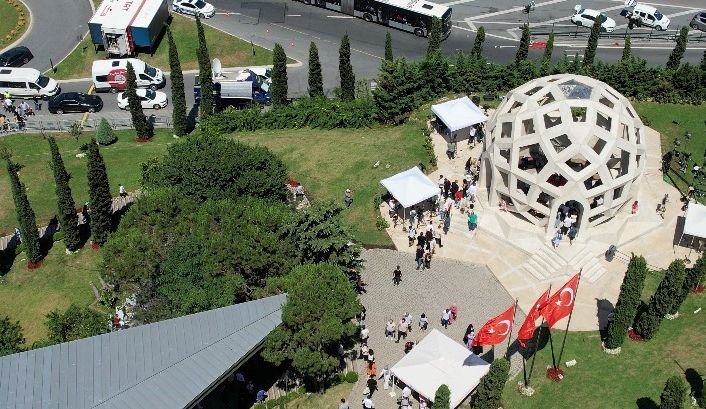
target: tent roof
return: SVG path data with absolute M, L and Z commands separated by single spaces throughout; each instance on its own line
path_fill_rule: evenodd
M 446 126 L 451 132 L 461 129 L 483 122 L 487 121 L 487 117 L 467 96 L 435 105 L 431 107 L 432 111 Z
M 440 385 L 446 384 L 451 392 L 450 406 L 455 409 L 477 386 L 482 378 L 489 370 L 490 364 L 471 352 L 434 328 L 430 333 L 417 344 L 413 349 L 391 368 L 393 374 L 412 389 L 429 400 L 433 400 L 436 391 Z
M 699 237 L 706 238 L 706 206 L 694 202 L 690 202 L 688 207 L 685 219 L 683 234 Z
M 432 181 L 417 167 L 412 168 L 382 180 L 380 182 L 395 198 L 405 208 L 415 205 L 423 201 L 439 194 L 439 186 Z

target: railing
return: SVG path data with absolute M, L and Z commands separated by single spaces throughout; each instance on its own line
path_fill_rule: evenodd
M 83 130 L 91 131 L 97 129 L 102 119 L 91 118 L 84 121 L 78 120 L 54 119 L 30 119 L 26 121 L 24 126 L 21 129 L 16 122 L 8 123 L 8 128 L 4 130 L 0 130 L 0 134 L 5 133 L 34 132 L 65 132 L 70 130 L 76 125 L 80 126 Z M 113 129 L 133 129 L 133 124 L 131 118 L 106 118 Z M 152 115 L 147 118 L 155 128 L 167 128 L 171 127 L 171 117 L 167 116 L 158 116 Z

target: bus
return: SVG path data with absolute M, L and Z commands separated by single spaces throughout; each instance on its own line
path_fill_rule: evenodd
M 442 25 L 442 38 L 448 38 L 452 27 L 451 18 L 452 9 L 443 5 L 423 0 L 298 0 L 306 3 L 355 16 L 369 22 L 374 22 L 412 33 L 420 37 L 426 37 L 431 26 L 433 17 L 440 18 Z

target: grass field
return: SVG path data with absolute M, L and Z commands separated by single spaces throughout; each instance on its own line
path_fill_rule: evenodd
M 27 29 L 29 25 L 29 12 L 25 6 L 20 2 L 15 0 L 0 0 L 0 16 L 2 16 L 2 24 L 0 24 L 0 50 L 17 40 Z M 21 16 L 22 17 L 21 24 L 20 21 Z
M 20 173 L 20 178 L 27 187 L 29 199 L 36 214 L 38 225 L 46 225 L 48 221 L 56 212 L 56 201 L 54 179 L 49 165 L 50 161 L 48 144 L 41 135 L 22 134 L 4 136 L 0 141 L 0 148 L 7 147 L 12 151 L 14 161 L 25 166 Z M 111 189 L 114 195 L 118 195 L 118 187 L 121 182 L 129 192 L 140 187 L 141 165 L 148 158 L 162 156 L 166 150 L 167 144 L 173 142 L 172 134 L 168 130 L 158 129 L 152 141 L 145 143 L 136 143 L 133 131 L 117 131 L 118 140 L 115 144 L 101 148 L 107 168 Z M 93 133 L 86 133 L 77 140 L 66 134 L 56 134 L 57 142 L 67 169 L 73 175 L 70 184 L 77 206 L 88 200 L 88 191 L 86 175 L 86 158 L 76 158 L 82 145 L 89 141 Z M 0 236 L 11 234 L 17 224 L 13 201 L 10 191 L 9 180 L 4 161 L 2 161 L 0 172 Z
M 39 269 L 32 270 L 26 269 L 26 262 L 22 261 L 25 257 L 24 253 L 18 255 L 10 271 L 0 279 L 0 315 L 8 315 L 11 319 L 20 321 L 28 346 L 46 334 L 45 315 L 54 309 L 65 309 L 72 303 L 83 305 L 89 305 L 95 300 L 89 283 L 93 282 L 100 289 L 98 265 L 100 258 L 99 251 L 91 250 L 90 246 L 86 246 L 76 254 L 66 256 L 63 242 L 59 241 L 55 243 Z
M 340 403 L 340 398 L 347 398 L 353 388 L 354 384 L 342 383 L 329 388 L 323 394 L 312 393 L 298 398 L 287 404 L 286 407 L 290 409 L 328 409 L 337 408 Z M 357 407 L 358 402 L 350 402 L 352 407 Z
M 540 351 L 537 357 L 531 384 L 536 390 L 535 395 L 529 398 L 521 396 L 516 390 L 517 382 L 523 380 L 522 373 L 507 384 L 504 396 L 504 408 L 519 409 L 573 408 L 578 406 L 582 409 L 626 408 L 657 409 L 653 402 L 659 403 L 659 396 L 668 377 L 675 375 L 683 376 L 686 369 L 693 368 L 703 377 L 706 373 L 706 360 L 702 357 L 706 347 L 706 314 L 703 310 L 694 314 L 695 309 L 706 307 L 706 295 L 689 295 L 681 309 L 679 318 L 674 321 L 664 320 L 656 337 L 649 342 L 636 342 L 626 339 L 619 356 L 610 356 L 602 352 L 599 332 L 573 332 L 568 335 L 562 362 L 577 359 L 576 367 L 567 368 L 562 364 L 565 374 L 564 380 L 557 384 L 544 378 L 546 366 L 552 363 L 549 345 Z M 662 275 L 655 273 L 649 276 L 643 296 L 645 300 L 652 295 Z M 560 330 L 552 330 L 557 355 L 563 334 Z M 691 406 L 685 402 L 684 408 Z
M 250 42 L 242 40 L 205 25 L 204 28 L 210 57 L 220 59 L 224 67 L 238 67 L 260 65 L 267 65 L 272 63 L 272 51 L 255 45 L 255 56 L 253 56 Z M 56 73 L 50 73 L 51 78 L 60 79 L 87 78 L 91 76 L 92 61 L 107 57 L 104 51 L 95 52 L 90 37 L 86 37 L 72 53 L 56 67 Z M 170 26 L 178 50 L 183 71 L 198 69 L 196 54 L 198 41 L 194 20 L 175 13 L 171 13 L 172 19 Z M 136 57 L 165 71 L 169 71 L 168 48 L 168 43 L 165 33 L 153 55 L 147 54 L 140 54 Z

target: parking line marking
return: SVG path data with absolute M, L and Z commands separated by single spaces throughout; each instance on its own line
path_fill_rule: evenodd
M 471 18 L 464 19 L 467 22 L 472 21 L 476 21 L 482 19 L 499 15 L 507 14 L 519 11 L 523 11 L 525 8 L 525 6 L 520 6 L 506 10 L 484 14 Z M 558 3 L 564 2 L 567 0 L 551 0 L 544 2 L 535 4 L 535 8 L 539 7 L 546 6 Z

